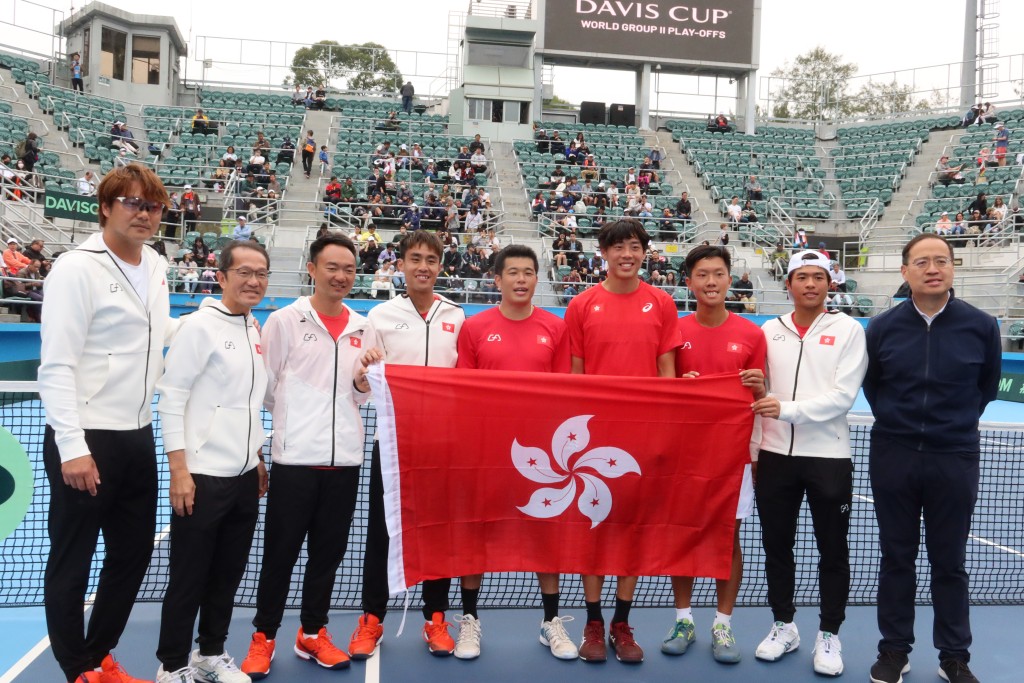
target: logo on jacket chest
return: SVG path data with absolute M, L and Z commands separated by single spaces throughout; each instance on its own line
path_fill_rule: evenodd
M 836 336 L 823 335 L 820 337 L 819 344 L 821 345 L 834 346 L 836 341 Z
M 234 342 L 230 341 L 225 341 L 224 344 L 224 348 L 228 350 L 232 350 L 236 349 L 236 346 Z
M 317 341 L 317 336 L 313 333 L 307 333 L 303 335 L 303 342 L 313 342 Z
M 110 293 L 116 293 L 124 290 L 123 289 L 122 286 L 118 283 L 114 282 L 109 285 L 109 289 Z

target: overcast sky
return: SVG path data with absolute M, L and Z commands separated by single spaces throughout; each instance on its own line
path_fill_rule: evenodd
M 373 41 L 404 52 L 399 58 L 399 69 L 413 76 L 419 94 L 442 89 L 437 78 L 444 68 L 448 42 L 449 13 L 467 9 L 469 0 L 387 0 L 383 2 L 290 0 L 285 3 L 248 3 L 181 0 L 158 4 L 150 0 L 107 0 L 108 4 L 136 13 L 171 11 L 195 58 L 205 56 L 217 59 L 217 75 L 223 80 L 277 82 L 284 76 L 264 68 L 225 65 L 224 60 L 288 62 L 283 43 L 274 47 L 257 41 L 304 44 L 330 38 L 344 44 Z M 860 66 L 860 74 L 875 74 L 888 70 L 940 65 L 962 60 L 964 0 L 829 0 L 811 3 L 792 0 L 762 0 L 762 34 L 759 77 L 764 77 L 786 61 L 818 45 Z M 589 98 L 626 103 L 633 102 L 633 74 L 625 72 L 599 72 L 562 69 L 555 73 L 555 93 L 575 103 Z M 999 4 L 999 52 L 1004 55 L 1024 53 L 1024 1 L 1002 0 Z M 19 0 L 0 8 L 0 17 L 9 22 L 16 10 L 18 23 L 45 26 L 50 14 Z M 917 84 L 923 89 L 947 83 L 946 68 L 918 72 Z M 1012 67 L 1003 66 L 1000 78 L 1024 79 L 1022 59 L 1018 55 Z M 657 100 L 662 109 L 683 109 L 687 103 L 664 93 Z M 675 83 L 663 76 L 661 91 L 692 89 L 691 84 Z M 998 99 L 1014 99 L 1013 87 L 1003 84 Z M 200 79 L 201 67 L 191 62 L 188 67 L 189 79 Z M 35 0 L 41 3 L 68 9 L 63 0 Z M 76 11 L 86 4 L 81 0 L 73 0 Z M 713 93 L 710 83 L 704 83 L 705 92 Z M 241 38 L 252 39 L 243 45 Z

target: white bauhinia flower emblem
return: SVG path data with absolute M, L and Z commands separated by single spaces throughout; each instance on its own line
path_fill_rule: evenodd
M 592 521 L 592 529 L 606 519 L 612 507 L 612 494 L 603 478 L 617 478 L 628 473 L 642 474 L 640 468 L 633 456 L 621 449 L 613 447 L 598 447 L 582 453 L 591 440 L 587 424 L 594 415 L 580 415 L 568 419 L 559 426 L 552 437 L 551 456 L 540 448 L 520 445 L 514 438 L 511 454 L 514 465 L 525 478 L 543 484 L 563 484 L 562 488 L 548 487 L 540 488 L 533 493 L 528 504 L 517 508 L 530 517 L 549 518 L 561 515 L 577 499 L 578 481 L 583 485 L 577 504 L 580 511 Z

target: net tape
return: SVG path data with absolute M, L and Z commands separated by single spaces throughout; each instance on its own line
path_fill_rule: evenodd
M 982 605 L 1024 605 L 1024 425 L 983 425 L 981 484 L 967 554 L 972 603 Z M 13 433 L 29 454 L 35 473 L 34 496 L 24 523 L 0 545 L 0 607 L 43 605 L 43 578 L 48 550 L 47 521 L 49 486 L 42 464 L 44 417 L 38 394 L 23 391 L 34 387 L 28 383 L 0 383 L 0 423 Z M 851 436 L 854 464 L 854 501 L 850 522 L 851 582 L 850 605 L 875 605 L 879 554 L 867 464 L 870 418 L 851 416 Z M 346 555 L 339 570 L 332 598 L 332 608 L 360 610 L 362 565 L 368 509 L 369 463 L 376 420 L 372 405 L 362 408 L 367 437 L 355 515 Z M 478 598 L 481 607 L 523 608 L 540 606 L 540 597 L 534 573 L 503 573 L 486 575 Z M 737 602 L 743 606 L 767 605 L 759 522 L 756 511 L 741 527 L 745 577 Z M 806 503 L 802 507 L 794 553 L 797 562 L 795 602 L 801 606 L 818 604 L 817 575 L 818 557 Z M 254 607 L 263 547 L 264 498 L 250 559 L 236 596 L 236 605 Z M 167 581 L 169 543 L 158 543 L 137 600 L 148 603 L 162 600 Z M 672 607 L 671 586 L 667 577 L 641 577 L 633 605 Z M 160 535 L 169 522 L 170 509 L 166 502 L 168 475 L 164 457 L 159 462 L 161 501 L 154 536 Z M 561 585 L 562 605 L 581 606 L 584 600 L 579 576 L 563 574 Z M 923 540 L 918 561 L 917 603 L 930 605 L 930 577 Z M 694 589 L 693 605 L 700 607 L 715 605 L 714 581 L 698 579 Z M 305 553 L 303 549 L 293 575 L 287 603 L 289 608 L 299 608 Z M 94 593 L 102 552 L 102 544 L 94 560 L 87 594 Z M 418 604 L 419 588 L 411 590 L 411 605 Z M 159 417 L 153 422 L 160 453 Z M 402 596 L 392 599 L 392 607 L 401 608 Z M 458 581 L 453 586 L 453 604 L 457 604 Z M 270 429 L 269 415 L 264 415 L 265 428 Z

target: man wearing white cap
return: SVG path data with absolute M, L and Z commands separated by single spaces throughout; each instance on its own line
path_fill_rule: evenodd
M 247 215 L 239 214 L 236 218 L 237 223 L 232 232 L 232 239 L 237 240 L 249 240 L 252 235 L 252 228 L 247 225 Z
M 799 251 L 790 259 L 786 285 L 795 310 L 762 325 L 767 344 L 767 396 L 754 402 L 752 408 L 761 420 L 762 433 L 756 470 L 756 499 L 761 521 L 769 604 L 773 613 L 773 626 L 754 654 L 759 660 L 776 661 L 799 647 L 800 639 L 794 619 L 795 564 L 793 550 L 801 502 L 807 497 L 820 556 L 819 573 L 821 604 L 813 664 L 816 673 L 837 676 L 844 670 L 838 633 L 845 616 L 850 580 L 848 533 L 852 494 L 852 465 L 847 414 L 856 398 L 867 368 L 865 334 L 862 325 L 842 312 L 825 312 L 831 272 L 829 259 L 817 251 Z
M 944 236 L 950 235 L 952 231 L 952 223 L 949 218 L 948 213 L 949 212 L 943 211 L 938 221 L 936 221 L 935 228 L 935 233 Z

